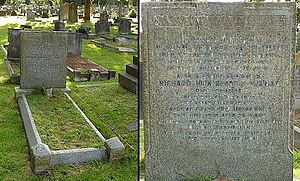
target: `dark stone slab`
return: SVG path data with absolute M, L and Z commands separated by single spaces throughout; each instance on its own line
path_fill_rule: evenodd
M 102 19 L 98 20 L 95 24 L 95 30 L 96 34 L 110 33 L 110 25 L 107 19 Z
M 138 88 L 137 86 L 138 80 L 133 76 L 129 74 L 125 73 L 119 73 L 118 76 L 119 74 L 118 80 L 119 84 L 126 89 L 134 93 L 137 93 L 138 92 Z
M 65 23 L 62 21 L 57 20 L 53 21 L 54 25 L 54 29 L 52 30 L 57 31 L 66 31 L 65 27 Z
M 70 33 L 71 32 L 67 33 L 68 37 L 68 53 L 71 53 L 75 55 L 81 55 L 82 51 L 82 34 L 80 33 L 72 33 L 74 32 Z
M 8 31 L 8 41 L 9 43 L 7 51 L 7 57 L 9 60 L 12 59 L 19 59 L 20 57 L 20 42 L 19 35 L 22 30 L 23 29 L 19 29 L 9 28 Z
M 219 175 L 236 180 L 293 180 L 293 94 L 292 87 L 295 59 L 296 3 L 196 3 L 188 2 L 160 3 L 150 2 L 142 4 L 142 33 L 143 86 L 142 99 L 145 134 L 145 164 L 147 181 L 163 180 L 167 181 L 188 180 L 202 176 L 210 176 L 215 177 Z
M 136 78 L 138 78 L 138 66 L 134 64 L 129 64 L 127 65 L 126 66 L 126 73 L 127 73 L 135 77 Z
M 128 20 L 121 20 L 121 22 L 119 24 L 118 33 L 121 34 L 130 34 L 131 32 L 131 22 Z

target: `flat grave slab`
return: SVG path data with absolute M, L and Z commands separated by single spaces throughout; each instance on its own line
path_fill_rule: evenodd
M 115 71 L 111 70 L 108 70 L 93 62 L 86 58 L 79 55 L 68 54 L 68 65 L 67 70 L 68 70 L 67 74 L 74 80 L 72 81 L 88 81 L 105 80 L 114 79 L 115 77 Z

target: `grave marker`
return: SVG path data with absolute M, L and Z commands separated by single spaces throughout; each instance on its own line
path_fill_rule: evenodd
M 142 3 L 142 51 L 143 73 L 142 88 L 143 119 L 145 123 L 145 154 L 146 180 L 185 180 L 199 178 L 203 176 L 224 176 L 233 179 L 256 180 L 293 180 L 293 113 L 292 109 L 293 97 L 292 89 L 293 83 L 296 19 L 295 3 L 193 3 L 189 2 L 163 3 Z
M 20 32 L 21 50 L 21 63 L 20 86 L 21 89 L 48 88 L 66 88 L 66 82 L 67 52 L 67 37 L 66 33 L 54 32 L 43 32 L 32 31 L 28 32 Z

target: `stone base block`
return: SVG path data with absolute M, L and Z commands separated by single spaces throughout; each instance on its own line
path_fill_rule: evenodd
M 36 175 L 41 175 L 48 174 L 50 165 L 51 158 L 51 154 L 50 150 L 48 146 L 44 144 L 37 144 L 31 148 L 31 153 L 32 153 L 31 157 L 32 163 L 32 169 Z
M 16 97 L 17 97 L 23 94 L 28 94 L 32 93 L 35 89 L 22 89 L 19 87 L 15 87 L 15 89 Z M 71 90 L 67 87 L 65 88 L 54 88 L 52 89 L 55 93 L 55 91 L 70 92 Z
M 125 151 L 125 147 L 120 141 L 117 137 L 112 137 L 114 138 L 109 138 L 111 139 L 106 140 L 105 145 L 107 149 L 108 154 L 108 158 L 109 162 L 113 162 L 111 161 L 122 159 L 124 156 Z

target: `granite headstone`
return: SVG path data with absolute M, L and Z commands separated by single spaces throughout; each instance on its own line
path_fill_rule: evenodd
M 78 21 L 77 7 L 78 7 L 77 3 L 73 2 L 71 2 L 69 6 L 69 10 L 68 21 L 70 23 L 77 23 Z
M 102 19 L 98 20 L 95 24 L 95 30 L 96 34 L 109 33 L 110 31 L 110 25 L 107 19 Z
M 119 22 L 118 33 L 121 34 L 130 34 L 131 32 L 131 22 L 128 20 L 121 20 L 120 24 Z
M 20 33 L 21 51 L 21 58 L 20 89 L 46 88 L 66 88 L 66 78 L 67 56 L 67 37 L 66 33 L 60 32 L 48 32 L 29 31 Z
M 164 181 L 189 180 L 206 176 L 216 177 L 221 176 L 233 179 L 274 181 L 293 180 L 293 113 L 292 109 L 293 99 L 292 83 L 295 64 L 294 60 L 295 54 L 296 8 L 295 3 L 203 3 L 184 2 L 164 3 L 150 2 L 142 4 L 142 60 L 143 64 L 142 97 L 143 116 L 145 132 L 145 164 L 147 181 L 166 180 Z
M 20 58 L 20 42 L 19 35 L 22 30 L 23 29 L 19 29 L 9 28 L 8 31 L 8 41 L 9 43 L 7 53 L 8 53 L 7 57 L 9 60 L 18 59 Z
M 67 33 L 68 37 L 68 53 L 71 53 L 75 55 L 81 55 L 82 51 L 82 34 L 80 33 L 73 32 L 69 32 Z

